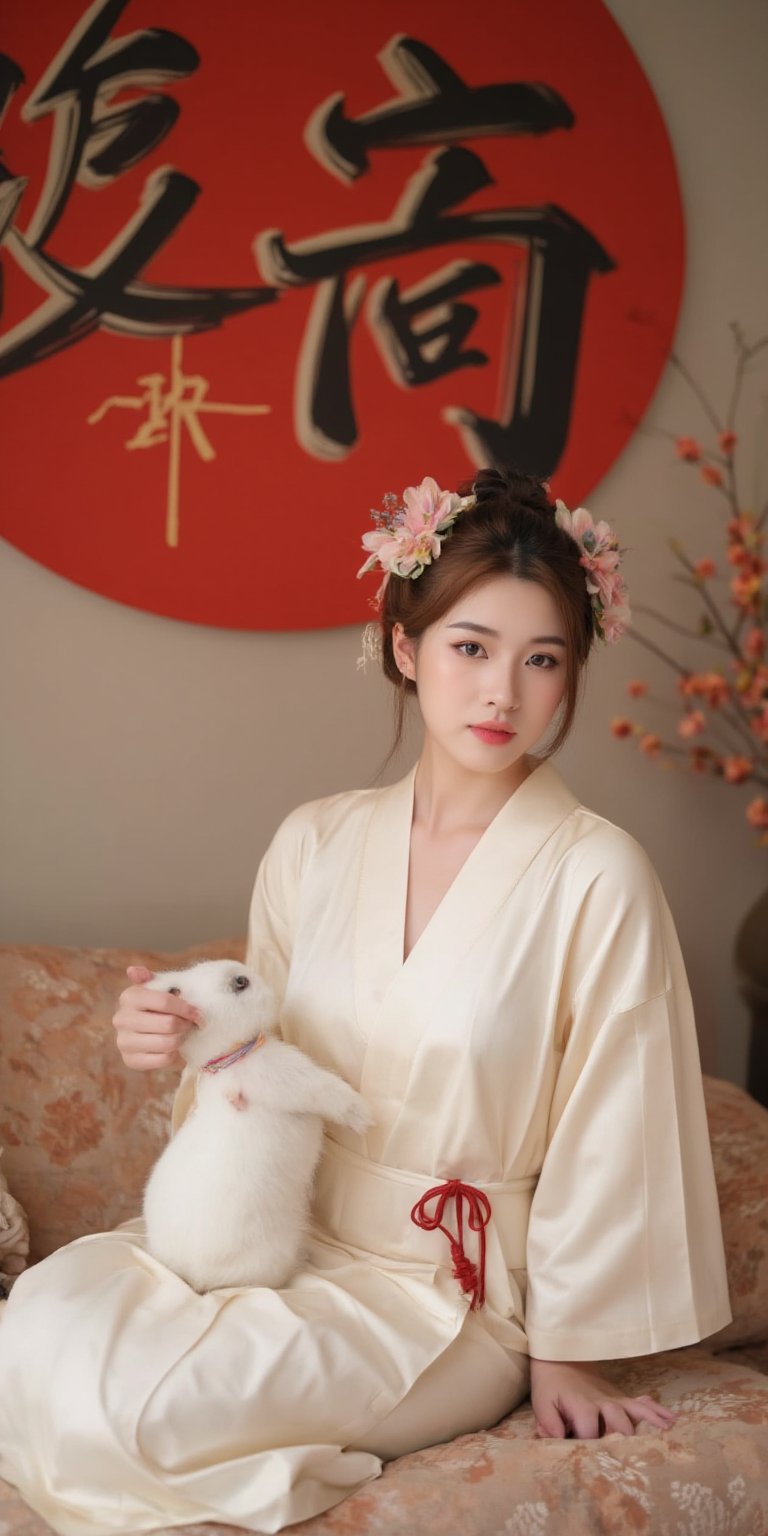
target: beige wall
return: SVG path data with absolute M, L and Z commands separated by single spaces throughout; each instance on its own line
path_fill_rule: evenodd
M 254 868 L 275 824 L 299 801 L 370 780 L 389 746 L 389 704 L 381 680 L 356 672 L 357 629 L 279 636 L 216 631 L 147 616 L 81 590 L 0 545 L 0 606 L 2 758 L 2 940 L 169 947 L 242 930 Z M 750 332 L 768 329 L 765 61 L 768 51 L 768 10 L 760 0 L 613 0 L 609 6 L 634 47 L 656 90 L 678 157 L 690 243 L 688 277 L 677 347 L 722 400 L 729 372 L 728 320 L 739 318 Z M 648 671 L 637 647 L 627 643 L 596 657 L 576 736 L 560 759 L 566 775 L 585 802 L 628 827 L 646 845 L 663 878 L 681 933 L 696 1000 L 705 1065 L 739 1081 L 743 1078 L 747 1024 L 730 972 L 731 941 L 739 918 L 765 884 L 766 856 L 754 851 L 742 826 L 743 792 L 658 770 L 608 734 L 610 716 L 626 711 L 625 680 Z M 589 500 L 594 511 L 615 520 L 632 552 L 627 568 L 636 597 L 673 601 L 665 541 L 668 519 L 697 554 L 720 553 L 710 535 L 717 524 L 693 475 L 671 462 L 657 426 L 695 432 L 703 427 L 680 380 L 669 370 L 639 433 Z

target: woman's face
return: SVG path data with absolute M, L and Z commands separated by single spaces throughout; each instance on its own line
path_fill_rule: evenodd
M 414 679 L 427 736 L 433 746 L 467 770 L 488 774 L 507 771 L 513 780 L 524 756 L 542 739 L 564 695 L 566 675 L 566 635 L 554 598 L 541 585 L 509 575 L 499 575 L 473 588 L 415 642 L 406 639 L 399 624 L 393 631 L 394 656 L 407 677 Z

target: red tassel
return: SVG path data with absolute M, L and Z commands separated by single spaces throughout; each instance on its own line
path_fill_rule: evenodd
M 411 1220 L 423 1230 L 441 1230 L 449 1241 L 454 1275 L 465 1293 L 471 1293 L 471 1309 L 478 1309 L 485 1304 L 485 1268 L 486 1240 L 485 1229 L 491 1217 L 491 1207 L 487 1196 L 481 1191 L 458 1180 L 450 1180 L 427 1191 L 411 1210 Z M 466 1203 L 469 1228 L 478 1233 L 479 1263 L 474 1265 L 465 1252 L 463 1231 L 464 1209 Z M 457 1236 L 442 1223 L 448 1200 L 455 1200 Z M 436 1202 L 434 1214 L 428 1214 L 427 1207 L 432 1200 Z

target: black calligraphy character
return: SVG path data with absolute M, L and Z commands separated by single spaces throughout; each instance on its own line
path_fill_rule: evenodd
M 368 306 L 369 321 L 383 358 L 395 382 L 404 386 L 426 384 L 462 367 L 483 366 L 489 362 L 488 354 L 476 347 L 464 349 L 462 345 L 474 326 L 478 313 L 475 306 L 457 302 L 461 296 L 501 282 L 499 271 L 487 264 L 458 261 L 437 272 L 429 279 L 403 293 L 396 279 L 385 278 L 372 289 Z
M 53 127 L 46 181 L 24 234 L 13 222 L 26 182 L 0 167 L 0 239 L 31 278 L 51 296 L 0 340 L 0 377 L 39 361 L 86 337 L 98 328 L 135 336 L 166 336 L 216 327 L 228 316 L 274 300 L 276 292 L 263 288 L 176 288 L 142 282 L 137 276 L 185 218 L 200 192 L 197 182 L 168 166 L 148 175 L 140 208 L 109 245 L 82 271 L 65 265 L 51 253 L 49 246 L 76 182 L 93 190 L 108 184 L 144 157 L 166 137 L 178 117 L 179 105 L 166 94 L 148 88 L 190 76 L 200 61 L 196 51 L 182 36 L 160 29 L 145 29 L 113 40 L 110 35 L 129 0 L 96 0 L 75 27 L 23 107 L 22 118 L 31 123 L 52 113 Z M 0 116 L 24 77 L 14 62 L 0 55 Z M 127 87 L 145 89 L 143 97 L 115 104 L 113 97 Z
M 0 150 L 0 246 L 14 218 L 26 184 L 26 179 L 22 177 L 15 177 L 2 162 L 2 153 Z M 15 92 L 23 82 L 24 76 L 19 67 L 7 56 L 0 54 L 0 125 L 2 125 L 7 108 Z M 2 312 L 3 290 L 3 273 L 0 267 L 0 313 Z
M 308 451 L 322 457 L 343 458 L 358 440 L 349 361 L 350 335 L 364 300 L 365 284 L 360 267 L 427 249 L 476 241 L 513 244 L 523 254 L 522 303 L 515 302 L 510 333 L 501 361 L 498 419 L 481 416 L 463 405 L 447 408 L 442 415 L 459 432 L 474 463 L 512 462 L 541 475 L 551 474 L 559 461 L 567 436 L 587 287 L 592 273 L 610 271 L 615 263 L 592 234 L 568 213 L 552 204 L 461 213 L 457 205 L 494 182 L 480 157 L 456 141 L 478 136 L 542 134 L 574 126 L 574 116 L 564 99 L 545 84 L 524 82 L 469 87 L 431 47 L 410 37 L 396 36 L 378 57 L 399 93 L 395 99 L 354 120 L 345 115 L 343 95 L 337 93 L 318 108 L 305 129 L 305 140 L 318 161 L 348 183 L 368 171 L 371 151 L 429 144 L 442 145 L 410 180 L 388 222 L 325 233 L 289 246 L 279 231 L 266 231 L 254 244 L 263 277 L 279 286 L 317 286 L 297 372 L 295 419 L 297 436 Z M 503 282 L 502 271 L 487 261 L 454 262 L 404 293 L 393 276 L 377 282 L 368 298 L 365 316 L 392 378 L 404 388 L 421 387 L 460 369 L 487 365 L 485 352 L 467 343 L 479 311 L 463 301 L 470 293 Z
M 535 135 L 573 126 L 574 115 L 561 96 L 542 83 L 516 82 L 470 88 L 430 46 L 408 36 L 396 35 L 378 55 L 381 65 L 399 92 L 397 100 L 351 121 L 344 112 L 344 95 L 335 93 L 314 112 L 305 129 L 305 142 L 321 163 L 347 182 L 368 171 L 370 149 L 447 143 L 490 135 Z
M 463 407 L 447 408 L 443 418 L 459 430 L 470 458 L 476 464 L 513 462 L 542 476 L 554 472 L 567 438 L 586 290 L 592 272 L 608 272 L 614 263 L 590 232 L 556 205 L 455 212 L 455 206 L 494 182 L 481 159 L 469 150 L 455 146 L 438 151 L 409 182 L 389 222 L 335 231 L 288 246 L 280 231 L 266 231 L 254 244 L 264 277 L 282 286 L 317 285 L 298 370 L 295 411 L 297 436 L 309 453 L 341 458 L 356 444 L 358 433 L 352 398 L 348 357 L 349 335 L 363 298 L 359 274 L 346 286 L 350 271 L 421 250 L 476 241 L 512 244 L 525 250 L 526 258 L 520 321 L 502 368 L 502 411 L 498 420 L 482 417 Z M 404 386 L 424 384 L 456 369 L 485 362 L 484 353 L 460 350 L 474 316 L 469 306 L 455 306 L 456 295 L 503 280 L 497 269 L 483 262 L 441 271 L 417 292 L 402 296 L 391 282 L 374 288 L 368 308 L 368 320 L 394 374 Z M 419 313 L 433 322 L 416 330 L 413 323 Z

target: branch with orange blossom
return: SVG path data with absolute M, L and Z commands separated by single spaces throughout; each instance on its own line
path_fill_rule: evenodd
M 617 738 L 632 738 L 649 758 L 675 760 L 698 774 L 709 774 L 729 785 L 753 784 L 759 790 L 768 789 L 768 561 L 765 556 L 765 526 L 768 519 L 768 503 L 755 510 L 744 510 L 740 499 L 737 462 L 739 438 L 735 429 L 746 369 L 768 346 L 768 335 L 748 346 L 738 324 L 731 327 L 736 350 L 734 377 L 725 418 L 720 417 L 706 394 L 674 353 L 670 359 L 696 395 L 713 429 L 714 442 L 708 446 L 691 437 L 672 437 L 679 460 L 697 468 L 701 481 L 720 498 L 725 538 L 726 576 L 710 556 L 692 559 L 676 538 L 668 543 L 679 569 L 674 579 L 697 594 L 701 609 L 694 629 L 652 607 L 633 604 L 633 614 L 653 619 L 670 633 L 706 645 L 715 655 L 706 670 L 695 668 L 633 626 L 629 634 L 649 652 L 662 660 L 676 675 L 678 718 L 674 742 L 625 716 L 614 719 L 611 728 Z M 758 843 L 768 847 L 768 797 L 759 791 L 746 805 L 746 820 L 759 834 Z M 627 686 L 633 700 L 649 695 L 649 685 L 640 678 Z

